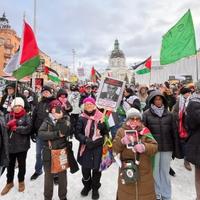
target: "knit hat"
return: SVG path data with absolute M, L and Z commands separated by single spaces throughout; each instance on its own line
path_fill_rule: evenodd
M 191 89 L 189 88 L 184 87 L 180 89 L 180 94 L 184 95 L 185 94 L 187 93 L 191 93 Z
M 54 100 L 50 102 L 49 106 L 50 112 L 51 112 L 53 108 L 60 107 L 61 109 L 62 106 L 60 101 L 58 100 Z
M 11 105 L 11 109 L 12 108 L 17 105 L 19 106 L 19 105 L 23 107 L 24 107 L 24 102 L 23 98 L 19 97 L 17 97 L 12 101 Z
M 128 120 L 132 118 L 136 117 L 140 119 L 142 119 L 142 115 L 140 111 L 134 108 L 130 108 L 126 113 L 126 119 Z
M 88 97 L 83 100 L 83 104 L 88 103 L 88 102 L 94 104 L 95 106 L 95 102 L 96 102 L 94 98 L 90 97 Z
M 29 93 L 29 91 L 27 90 L 22 91 L 25 93 Z
M 46 85 L 44 85 L 41 91 L 41 92 L 48 91 L 51 93 L 52 93 L 52 91 L 51 87 L 50 87 Z
M 65 95 L 66 99 L 68 96 L 68 94 L 66 90 L 61 88 L 61 90 L 60 88 L 58 92 L 57 93 L 57 98 L 61 96 L 61 95 Z
M 7 84 L 6 89 L 11 88 L 15 89 L 16 85 L 16 83 L 14 82 Z

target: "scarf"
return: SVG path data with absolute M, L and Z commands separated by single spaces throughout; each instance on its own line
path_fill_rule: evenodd
M 10 116 L 15 119 L 19 119 L 25 115 L 26 115 L 26 112 L 24 108 L 18 113 L 17 113 L 12 112 L 14 111 L 10 112 Z
M 88 116 L 90 115 L 87 115 L 84 111 L 81 115 L 82 117 L 87 119 L 87 123 L 85 129 L 85 136 L 88 137 L 89 137 L 92 123 L 94 120 L 94 133 L 92 137 L 93 142 L 94 141 L 102 137 L 100 134 L 100 132 L 97 128 L 97 125 L 99 122 L 103 117 L 103 113 L 101 113 L 97 108 L 94 114 L 95 115 Z M 82 156 L 82 155 L 85 150 L 86 145 L 84 143 L 82 146 L 81 144 L 80 152 L 80 156 Z
M 188 99 L 185 99 L 183 95 L 180 95 L 179 100 L 179 137 L 182 138 L 187 138 L 188 136 L 188 134 L 184 126 L 184 118 L 183 120 L 185 112 L 188 102 L 189 97 Z
M 159 117 L 162 117 L 164 110 L 164 106 L 163 104 L 160 108 L 156 106 L 153 104 L 151 104 L 151 108 L 155 114 Z

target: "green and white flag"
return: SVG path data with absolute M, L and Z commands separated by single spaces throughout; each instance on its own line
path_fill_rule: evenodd
M 59 75 L 55 70 L 46 66 L 45 67 L 44 71 L 45 73 L 48 77 L 48 79 L 52 80 L 54 82 L 60 83 L 61 79 L 60 81 Z
M 20 50 L 16 52 L 16 53 L 11 59 L 7 65 L 4 70 L 5 73 L 11 74 L 18 80 L 22 79 L 24 77 L 32 74 L 40 64 L 39 51 L 35 37 L 31 27 L 30 28 L 29 24 L 24 21 L 24 27 L 22 39 L 21 38 Z
M 160 55 L 160 64 L 163 65 L 169 64 L 174 62 L 184 57 L 190 56 L 196 54 L 196 47 L 195 32 L 193 24 L 193 22 L 190 10 L 188 10 L 182 18 L 164 35 L 162 39 L 162 43 Z

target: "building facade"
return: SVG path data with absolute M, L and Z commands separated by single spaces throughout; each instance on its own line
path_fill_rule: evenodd
M 127 66 L 126 65 L 126 60 L 125 55 L 121 49 L 120 51 L 119 44 L 119 43 L 117 39 L 116 39 L 114 44 L 114 48 L 111 53 L 109 57 L 109 65 L 104 74 L 104 76 L 109 76 L 119 80 L 124 80 L 128 82 L 131 78 L 130 75 L 130 71 L 129 71 Z
M 5 75 L 3 71 L 4 68 L 12 56 L 15 54 L 19 47 L 20 43 L 20 39 L 17 35 L 16 33 L 11 27 L 7 18 L 6 17 L 5 13 L 4 12 L 1 18 L 0 16 L 0 76 L 1 76 Z

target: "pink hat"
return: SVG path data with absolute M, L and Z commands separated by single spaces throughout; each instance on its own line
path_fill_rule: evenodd
M 95 106 L 95 102 L 96 102 L 94 98 L 90 97 L 88 97 L 83 100 L 83 104 L 88 103 L 88 102 L 94 104 Z

